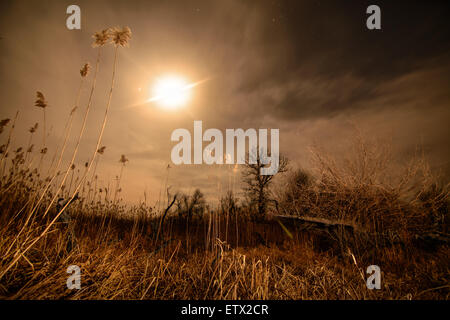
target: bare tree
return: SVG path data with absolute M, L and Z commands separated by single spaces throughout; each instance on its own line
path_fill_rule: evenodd
M 235 212 L 237 210 L 238 206 L 238 202 L 235 196 L 231 190 L 228 190 L 226 194 L 220 199 L 220 207 L 222 212 L 227 214 L 231 214 Z
M 197 188 L 191 196 L 187 195 L 181 195 L 176 199 L 176 204 L 178 208 L 178 212 L 179 216 L 186 215 L 189 220 L 193 214 L 202 214 L 204 210 L 205 205 L 205 201 L 203 193 Z
M 244 190 L 249 200 L 251 205 L 256 207 L 256 219 L 264 219 L 266 213 L 269 200 L 269 188 L 271 183 L 276 175 L 287 171 L 288 159 L 284 156 L 280 155 L 279 158 L 278 171 L 272 175 L 263 175 L 260 169 L 269 167 L 272 164 L 267 164 L 267 161 L 263 157 L 264 152 L 254 150 L 246 154 L 245 164 L 245 168 L 242 173 L 243 177 L 243 181 L 245 184 Z

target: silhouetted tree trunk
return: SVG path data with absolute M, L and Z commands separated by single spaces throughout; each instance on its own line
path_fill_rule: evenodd
M 264 164 L 260 157 L 260 153 L 254 150 L 251 153 L 247 153 L 245 165 L 245 169 L 243 171 L 243 182 L 247 185 L 243 188 L 250 200 L 251 204 L 255 206 L 257 210 L 255 219 L 260 220 L 264 219 L 267 211 L 267 205 L 269 201 L 269 187 L 276 174 L 286 172 L 288 163 L 288 159 L 280 154 L 279 161 L 279 165 L 277 173 L 273 175 L 261 175 L 261 169 L 271 166 L 268 164 Z

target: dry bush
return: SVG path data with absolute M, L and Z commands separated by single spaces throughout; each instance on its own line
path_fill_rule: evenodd
M 339 161 L 317 148 L 311 150 L 314 170 L 310 173 L 301 169 L 294 171 L 288 178 L 284 185 L 284 192 L 278 194 L 279 211 L 284 214 L 324 218 L 351 223 L 369 232 L 380 232 L 385 233 L 394 232 L 403 234 L 430 231 L 448 232 L 448 215 L 449 193 L 448 186 L 439 186 L 436 181 L 423 157 L 417 157 L 398 169 L 391 160 L 388 144 L 369 141 L 357 136 L 354 143 L 352 152 L 347 153 L 347 156 Z

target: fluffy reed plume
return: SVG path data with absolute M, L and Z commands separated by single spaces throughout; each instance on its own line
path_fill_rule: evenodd
M 126 165 L 124 164 L 130 160 L 128 159 L 127 159 L 125 155 L 122 154 L 120 159 L 119 162 L 123 164 L 124 165 Z
M 109 29 L 105 29 L 95 33 L 95 34 L 91 37 L 95 39 L 92 45 L 94 47 L 101 47 L 105 45 L 110 39 L 110 31 Z
M 29 131 L 32 135 L 38 128 L 38 123 L 35 123 L 35 125 L 29 129 Z
M 0 126 L 3 127 L 7 125 L 10 121 L 10 120 L 11 119 L 7 118 L 0 121 Z
M 36 94 L 37 98 L 35 102 L 35 106 L 42 108 L 46 108 L 47 106 L 47 101 L 46 101 L 44 96 L 41 91 L 37 91 Z
M 106 147 L 107 146 L 103 146 L 97 150 L 98 153 L 102 155 L 104 154 Z
M 81 69 L 80 70 L 80 74 L 82 77 L 86 77 L 89 72 L 90 68 L 90 67 L 89 63 L 85 63 Z
M 112 38 L 112 42 L 113 42 L 115 46 L 120 46 L 124 47 L 129 45 L 128 43 L 131 37 L 131 31 L 129 27 L 126 26 L 121 29 L 119 27 L 115 27 L 110 30 Z
M 8 125 L 9 121 L 10 123 L 10 119 L 4 119 L 0 121 L 0 134 L 2 133 L 5 126 Z

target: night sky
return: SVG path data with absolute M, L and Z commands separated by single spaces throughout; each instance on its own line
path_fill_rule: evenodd
M 0 92 L 2 99 L 0 118 L 11 118 L 20 110 L 15 140 L 17 147 L 27 143 L 28 128 L 41 119 L 41 110 L 33 106 L 36 90 L 43 91 L 48 101 L 49 149 L 56 146 L 69 112 L 73 107 L 79 82 L 79 70 L 84 62 L 95 63 L 96 51 L 91 47 L 92 33 L 110 26 L 129 26 L 133 33 L 129 48 L 120 48 L 116 82 L 110 115 L 102 145 L 108 146 L 99 166 L 103 184 L 108 184 L 120 170 L 119 155 L 124 154 L 130 159 L 123 177 L 124 197 L 131 202 L 142 198 L 144 190 L 152 200 L 157 199 L 170 159 L 170 152 L 175 143 L 170 141 L 171 132 L 178 128 L 193 129 L 193 120 L 203 120 L 203 130 L 210 128 L 280 128 L 280 151 L 288 156 L 294 165 L 309 168 L 308 147 L 315 143 L 339 157 L 346 154 L 356 126 L 369 137 L 390 140 L 395 160 L 399 163 L 412 156 L 418 146 L 422 147 L 434 170 L 441 170 L 445 180 L 450 176 L 449 149 L 450 89 L 450 13 L 448 1 L 216 1 L 163 0 L 129 1 L 55 1 L 2 1 L 0 5 Z M 223 166 L 171 166 L 169 182 L 173 190 L 191 191 L 198 186 L 212 197 L 218 188 L 225 189 L 230 177 L 230 169 Z M 179 74 L 193 82 L 206 80 L 194 88 L 189 103 L 176 111 L 163 109 L 146 102 L 155 79 L 169 71 Z M 105 49 L 86 134 L 75 165 L 82 167 L 94 148 L 109 88 L 113 55 L 113 47 Z M 67 30 L 66 25 L 66 7 L 75 3 L 81 7 L 81 30 Z M 368 30 L 366 9 L 372 3 L 381 7 L 381 30 Z M 82 100 L 73 131 L 75 136 L 78 131 L 89 90 L 88 85 L 82 91 Z

